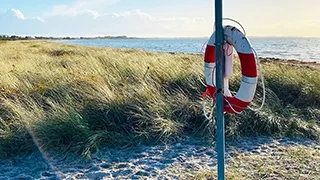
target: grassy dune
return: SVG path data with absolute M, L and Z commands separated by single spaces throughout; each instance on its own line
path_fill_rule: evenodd
M 150 52 L 139 50 L 85 47 L 60 44 L 42 41 L 21 41 L 9 42 L 1 41 L 0 49 L 0 158 L 6 157 L 21 153 L 26 153 L 34 151 L 38 145 L 43 151 L 56 150 L 63 153 L 74 152 L 87 156 L 105 146 L 126 145 L 160 142 L 183 136 L 196 136 L 206 139 L 211 139 L 214 134 L 214 121 L 206 121 L 202 115 L 202 111 L 200 95 L 205 89 L 198 79 L 203 79 L 203 64 L 198 55 Z M 247 110 L 240 115 L 226 115 L 227 131 L 227 136 L 231 138 L 242 136 L 267 135 L 280 136 L 300 136 L 319 139 L 320 135 L 320 69 L 296 65 L 292 63 L 278 62 L 264 60 L 262 64 L 267 88 L 267 100 L 264 109 L 258 113 Z M 235 64 L 235 75 L 231 81 L 231 88 L 238 89 L 240 80 L 239 64 Z M 256 105 L 261 97 L 261 87 L 259 88 Z

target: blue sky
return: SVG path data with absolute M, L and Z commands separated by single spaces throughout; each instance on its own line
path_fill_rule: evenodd
M 107 13 L 108 12 L 118 12 L 129 11 L 135 9 L 139 9 L 146 12 L 152 12 L 156 15 L 171 13 L 174 15 L 185 15 L 193 11 L 197 13 L 203 13 L 200 11 L 195 10 L 196 7 L 201 8 L 208 7 L 208 10 L 212 11 L 212 1 L 208 0 L 114 0 L 106 1 L 100 0 L 101 3 L 97 3 L 99 5 L 88 7 L 96 11 Z M 30 0 L 26 1 L 18 0 L 1 0 L 0 12 L 4 12 L 11 8 L 18 9 L 22 12 L 27 16 L 40 16 L 51 10 L 53 6 L 62 5 L 68 5 L 72 6 L 73 3 L 81 2 L 81 0 Z M 100 1 L 94 0 L 90 0 L 94 3 Z M 89 0 L 87 4 L 91 4 Z
M 123 35 L 145 37 L 197 37 L 210 36 L 213 28 L 213 0 L 24 0 L 1 0 L 0 11 L 0 23 L 7 26 L 0 26 L 0 34 L 36 35 L 57 36 L 76 36 Z M 320 37 L 320 13 L 318 9 L 320 6 L 320 0 L 270 0 L 266 1 L 248 0 L 224 0 L 224 17 L 231 17 L 240 21 L 245 27 L 249 36 L 297 36 Z
M 50 9 L 51 7 L 57 3 L 62 3 L 65 1 L 61 0 L 52 1 L 34 0 L 23 1 L 19 0 L 1 0 L 0 12 L 4 12 L 12 8 L 18 9 L 26 14 L 26 15 L 35 16 L 39 15 L 39 9 L 41 9 L 41 11 L 45 11 Z

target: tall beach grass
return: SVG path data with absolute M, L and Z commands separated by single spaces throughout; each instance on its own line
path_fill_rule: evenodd
M 65 153 L 74 152 L 87 156 L 103 147 L 135 145 L 142 143 L 164 142 L 178 137 L 193 136 L 208 140 L 213 139 L 215 128 L 214 120 L 206 121 L 202 114 L 201 100 L 200 95 L 205 89 L 198 78 L 203 79 L 203 62 L 199 60 L 199 55 L 178 53 L 162 53 L 128 49 L 98 48 L 68 45 L 42 41 L 21 41 L 7 42 L 1 41 L 0 47 L 0 158 L 32 152 L 38 148 L 44 151 L 51 150 Z M 295 66 L 294 64 L 272 61 L 262 61 L 263 72 L 265 76 L 267 97 L 265 107 L 259 112 L 245 111 L 239 115 L 226 115 L 227 137 L 232 138 L 243 136 L 267 135 L 278 136 L 300 136 L 318 139 L 320 135 L 320 69 Z M 240 70 L 239 63 L 235 63 L 235 76 L 230 80 L 232 89 L 238 89 L 240 81 Z M 258 87 L 257 99 L 254 104 L 259 104 L 261 100 L 261 87 Z

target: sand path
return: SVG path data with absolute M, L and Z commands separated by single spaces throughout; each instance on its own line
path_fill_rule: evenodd
M 0 161 L 0 180 L 9 179 L 104 179 L 188 179 L 194 177 L 197 173 L 209 170 L 217 169 L 216 162 L 217 155 L 214 144 L 206 143 L 191 138 L 189 139 L 182 139 L 166 145 L 148 146 L 133 147 L 124 149 L 120 148 L 106 149 L 98 153 L 93 155 L 91 160 L 84 160 L 78 157 L 72 156 L 64 157 L 48 157 L 44 158 L 40 153 L 35 153 L 25 157 L 17 157 L 4 161 Z M 228 141 L 226 147 L 227 161 L 231 159 L 235 152 L 240 153 L 245 153 L 270 155 L 276 151 L 278 146 L 311 146 L 320 149 L 319 144 L 315 141 L 303 139 L 292 139 L 288 138 L 282 139 L 274 139 L 270 137 L 259 137 L 257 138 L 245 138 L 234 141 Z

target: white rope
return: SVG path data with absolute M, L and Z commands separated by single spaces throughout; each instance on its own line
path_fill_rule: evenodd
M 258 68 L 259 72 L 259 75 L 261 80 L 263 91 L 263 96 L 262 103 L 259 108 L 256 108 L 256 109 L 249 106 L 248 108 L 253 111 L 256 112 L 260 111 L 263 107 L 265 103 L 266 91 L 265 86 L 264 79 L 261 67 L 260 60 L 255 49 L 253 47 L 252 49 L 256 57 L 257 61 Z
M 243 27 L 241 23 L 234 19 L 230 18 L 223 18 L 222 20 L 235 22 L 235 23 L 239 25 L 243 31 L 243 33 L 246 37 L 246 32 L 244 27 Z M 214 21 L 214 25 L 215 27 L 215 23 Z
M 246 32 L 244 27 L 243 27 L 241 23 L 231 18 L 223 18 L 223 20 L 228 20 L 234 22 L 240 26 L 242 28 L 244 36 L 246 36 Z
M 206 102 L 203 102 L 202 104 L 203 110 L 203 114 L 207 121 L 208 120 L 209 120 L 213 118 L 213 114 L 214 108 L 215 106 L 214 101 L 212 98 L 211 105 L 211 109 L 209 115 L 210 116 L 207 116 L 206 107 Z

